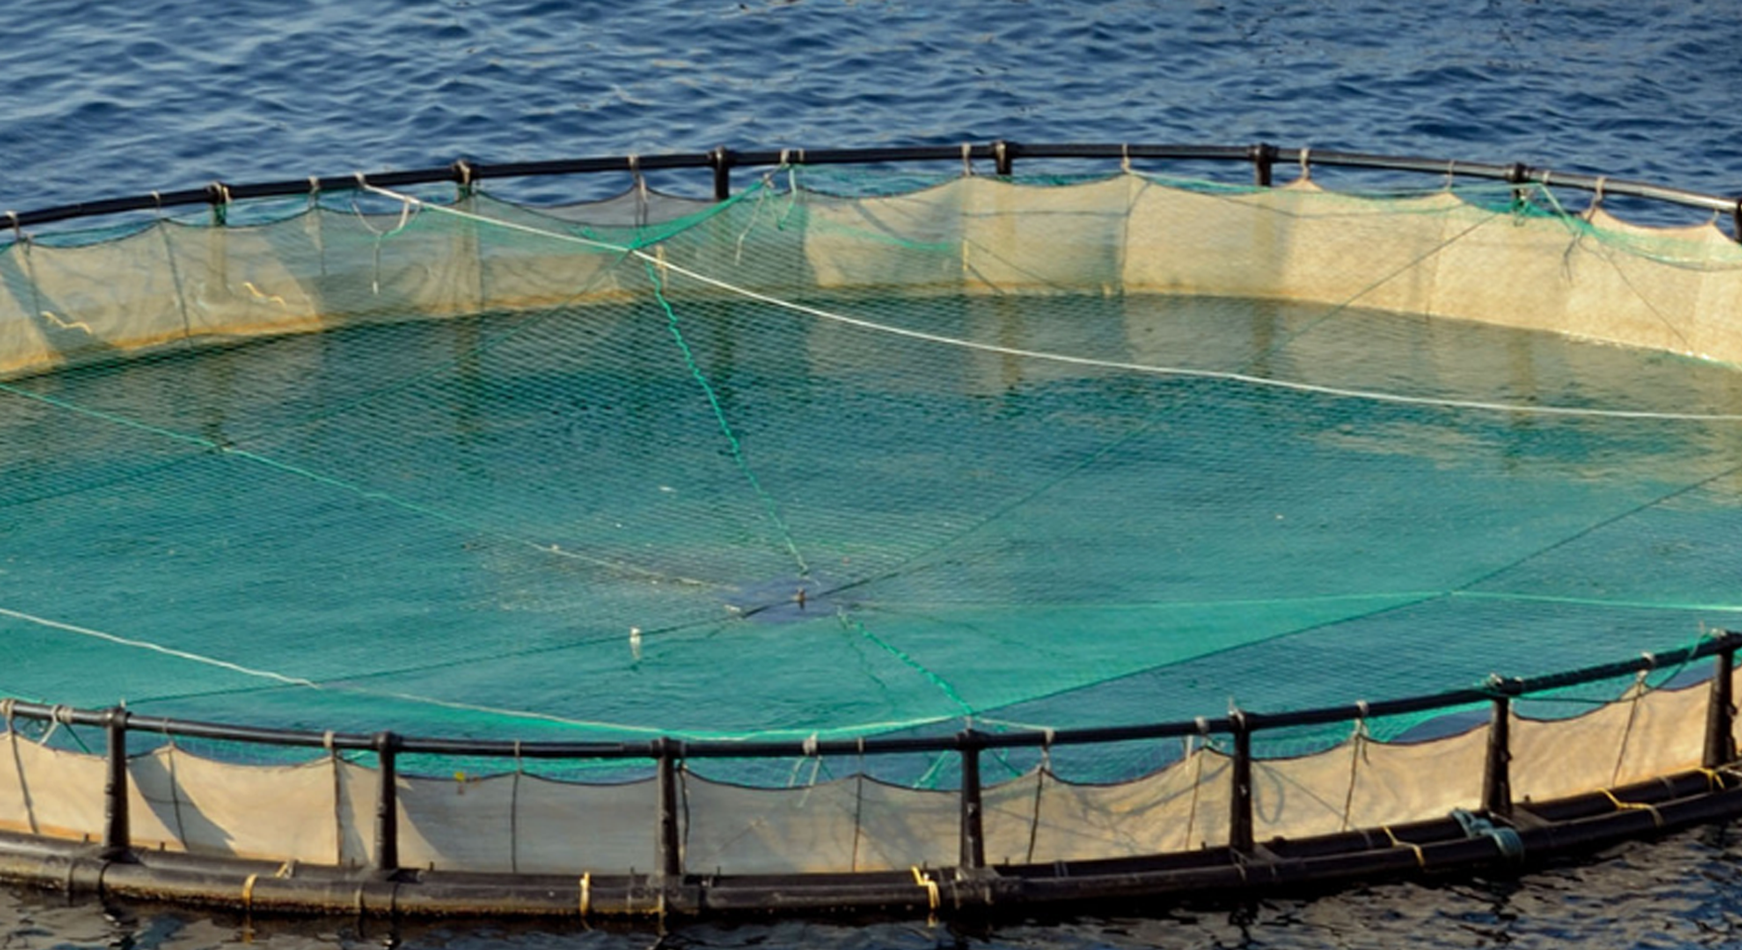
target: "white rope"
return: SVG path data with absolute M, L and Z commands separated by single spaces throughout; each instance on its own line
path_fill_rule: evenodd
M 319 689 L 320 685 L 312 681 L 263 670 L 259 670 L 211 657 L 175 649 L 146 641 L 135 640 L 0 607 L 0 615 L 51 628 L 138 649 L 146 650 L 251 676 L 273 680 L 287 684 Z
M 1063 364 L 1176 378 L 1217 380 L 1275 389 L 1390 404 L 1542 416 L 1670 421 L 1742 421 L 1742 414 L 1679 413 L 1641 410 L 1618 410 L 1424 397 L 1329 386 L 1263 377 L 1243 373 L 1115 361 L 985 343 L 884 324 L 779 298 L 694 271 L 641 250 L 574 235 L 563 234 L 442 206 L 425 204 L 421 199 L 366 184 L 362 188 L 429 210 L 550 239 L 629 255 L 668 271 L 742 297 L 850 327 L 979 352 Z

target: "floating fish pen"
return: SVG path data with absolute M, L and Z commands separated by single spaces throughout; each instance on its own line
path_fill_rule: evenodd
M 1510 869 L 1742 813 L 1733 691 L 1742 498 L 1742 250 L 1732 235 L 1737 199 L 1546 169 L 1273 147 L 998 144 L 954 148 L 747 151 L 490 165 L 212 187 L 9 214 L 0 267 L 0 675 L 0 877 L 60 888 L 287 913 L 464 914 L 1016 913 Z

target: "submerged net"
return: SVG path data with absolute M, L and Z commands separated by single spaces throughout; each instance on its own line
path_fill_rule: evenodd
M 783 169 L 718 206 L 634 191 L 610 202 L 534 209 L 472 193 L 449 205 L 384 191 L 230 208 L 228 225 L 167 218 L 134 230 L 38 236 L 0 252 L 1 691 L 24 699 L 291 727 L 524 739 L 609 736 L 842 737 L 961 728 L 1059 728 L 1188 718 L 1240 707 L 1277 710 L 1434 691 L 1684 645 L 1736 614 L 1732 565 L 1742 524 L 1742 333 L 1742 251 L 1713 228 L 1657 231 L 1559 208 L 1549 191 L 1508 185 L 1380 196 L 1226 186 L 1148 176 L 1022 181 Z M 1186 754 L 1174 747 L 1071 753 L 1077 779 L 1126 780 Z M 1341 734 L 1270 737 L 1267 755 L 1314 752 L 1349 738 Z M 884 776 L 904 784 L 949 784 L 948 764 L 917 761 Z M 1368 723 L 1372 739 L 1406 737 L 1418 720 Z M 1034 755 L 995 766 L 1028 775 Z

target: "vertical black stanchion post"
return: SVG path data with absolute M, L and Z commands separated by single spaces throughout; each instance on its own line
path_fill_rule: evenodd
M 127 766 L 127 722 L 130 715 L 125 708 L 117 707 L 106 712 L 104 717 L 107 745 L 105 797 L 105 820 L 101 853 L 106 860 L 119 860 L 126 856 L 131 847 L 128 799 L 129 789 Z
M 1732 677 L 1736 647 L 1733 643 L 1727 643 L 1715 654 L 1715 667 L 1709 693 L 1707 722 L 1702 763 L 1706 769 L 1716 769 L 1733 763 L 1737 757 L 1733 730 L 1736 711 L 1733 698 Z
M 985 867 L 982 790 L 979 757 L 983 746 L 979 734 L 969 728 L 959 735 L 959 750 L 961 758 L 961 806 L 959 867 L 964 870 L 977 870 Z
M 730 178 L 730 170 L 732 163 L 732 153 L 723 146 L 718 146 L 710 154 L 710 163 L 713 169 L 714 200 L 723 202 L 729 199 L 731 193 Z
M 1275 147 L 1266 143 L 1259 143 L 1249 147 L 1248 152 L 1249 159 L 1254 163 L 1254 178 L 1255 184 L 1261 187 L 1270 187 L 1272 183 L 1272 168 L 1276 157 L 1277 151 Z
M 1503 817 L 1511 814 L 1513 805 L 1510 781 L 1510 697 L 1500 694 L 1493 699 L 1490 732 L 1485 763 L 1481 808 L 1490 814 Z
M 398 869 L 397 802 L 396 757 L 401 738 L 390 730 L 375 734 L 374 747 L 378 757 L 378 799 L 376 819 L 374 867 L 378 871 L 390 874 Z
M 1230 802 L 1229 846 L 1236 852 L 1251 853 L 1254 843 L 1253 796 L 1251 734 L 1245 714 L 1237 710 L 1229 713 L 1233 728 L 1234 750 L 1232 784 Z
M 657 793 L 659 797 L 657 843 L 662 884 L 668 888 L 677 885 L 682 879 L 683 869 L 678 807 L 678 795 L 676 769 L 677 763 L 676 743 L 666 737 L 656 740 L 653 747 L 657 760 Z

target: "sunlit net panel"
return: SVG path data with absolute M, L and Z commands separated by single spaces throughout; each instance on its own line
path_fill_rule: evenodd
M 1382 743 L 1360 736 L 1338 747 L 1305 757 L 1256 761 L 1253 767 L 1254 835 L 1259 840 L 1330 834 L 1361 828 L 1375 828 L 1450 814 L 1455 809 L 1474 810 L 1480 806 L 1488 735 L 1487 726 L 1453 737 L 1418 743 Z
M 1570 719 L 1540 721 L 1513 714 L 1511 778 L 1513 793 L 1522 800 L 1545 800 L 1620 786 L 1701 766 L 1709 689 L 1705 684 L 1677 689 L 1643 690 L 1633 686 L 1617 700 Z
M 586 785 L 553 781 L 518 773 L 481 778 L 399 778 L 397 793 L 400 801 L 400 860 L 405 866 L 507 873 L 627 873 L 656 867 L 655 835 L 658 800 L 653 781 Z
M 104 790 L 107 768 L 100 757 L 58 749 L 37 743 L 10 730 L 6 736 L 4 755 L 0 755 L 0 806 L 6 829 L 59 838 L 94 840 L 101 837 L 105 812 Z

